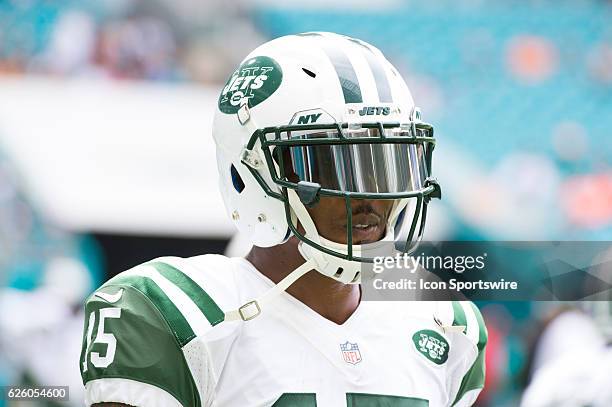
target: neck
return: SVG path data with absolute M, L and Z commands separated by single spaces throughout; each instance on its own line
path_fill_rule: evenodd
M 311 270 L 287 289 L 288 293 L 325 318 L 337 324 L 343 324 L 358 307 L 360 300 L 360 290 L 357 284 L 344 284 Z M 256 269 L 275 283 L 279 282 L 290 273 L 305 262 L 298 249 L 299 240 L 293 237 L 283 244 L 268 248 L 253 247 L 245 258 L 254 265 Z

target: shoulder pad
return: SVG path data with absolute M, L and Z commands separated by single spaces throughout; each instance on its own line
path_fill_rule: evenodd
M 100 393 L 100 384 L 109 379 L 121 379 L 149 384 L 160 389 L 183 405 L 200 405 L 197 388 L 181 350 L 181 345 L 194 338 L 194 334 L 185 319 L 175 312 L 173 316 L 170 307 L 155 305 L 140 289 L 146 292 L 154 298 L 153 289 L 142 284 L 122 285 L 108 284 L 96 291 L 88 300 L 85 307 L 86 317 L 80 367 L 83 383 L 88 386 L 87 395 L 96 395 L 102 398 L 91 402 L 109 401 L 126 402 L 122 399 L 114 399 L 114 395 L 107 392 Z

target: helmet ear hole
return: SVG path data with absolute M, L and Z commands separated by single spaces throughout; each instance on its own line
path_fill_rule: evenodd
M 244 190 L 245 186 L 244 182 L 241 177 L 234 165 L 232 164 L 230 168 L 232 183 L 235 189 L 238 193 L 240 193 Z
M 334 275 L 334 279 L 335 278 L 339 279 L 342 275 L 343 271 L 344 271 L 342 267 L 339 267 Z

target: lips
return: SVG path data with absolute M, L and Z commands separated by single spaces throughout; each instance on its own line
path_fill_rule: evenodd
M 369 213 L 367 214 L 360 214 L 353 216 L 352 223 L 352 239 L 354 244 L 359 244 L 375 242 L 379 240 L 383 237 L 384 229 L 381 217 L 373 213 Z

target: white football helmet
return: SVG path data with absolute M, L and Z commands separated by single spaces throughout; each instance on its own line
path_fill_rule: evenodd
M 402 252 L 414 251 L 422 235 L 428 203 L 432 197 L 440 198 L 440 188 L 431 176 L 431 157 L 435 143 L 432 127 L 421 121 L 420 113 L 404 80 L 378 49 L 360 40 L 331 33 L 313 32 L 282 37 L 263 44 L 248 55 L 230 77 L 220 95 L 213 125 L 213 136 L 216 144 L 220 189 L 229 215 L 242 233 L 250 237 L 255 246 L 268 247 L 284 243 L 292 234 L 300 240 L 299 250 L 310 265 L 321 273 L 344 283 L 358 283 L 362 263 L 373 261 L 365 253 L 368 246 L 377 244 L 353 245 L 351 210 L 347 211 L 347 245 L 331 241 L 320 236 L 306 208 L 316 204 L 321 196 L 342 197 L 350 209 L 351 199 L 387 199 L 395 201 L 386 226 L 386 235 L 381 241 Z M 305 233 L 298 232 L 298 225 L 302 226 Z

